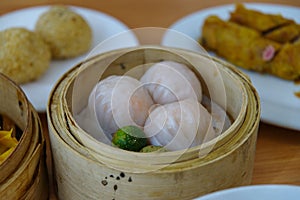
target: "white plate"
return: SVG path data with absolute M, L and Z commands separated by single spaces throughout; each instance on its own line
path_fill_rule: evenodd
M 128 27 L 118 20 L 106 14 L 94 10 L 72 6 L 69 7 L 86 19 L 92 29 L 93 35 L 93 41 L 92 48 L 98 47 L 92 53 L 94 54 L 109 50 L 131 46 L 135 46 L 136 43 L 135 36 L 129 32 Z M 85 59 L 91 53 L 89 53 L 70 59 L 52 61 L 48 70 L 45 75 L 36 81 L 27 84 L 21 85 L 21 87 L 37 111 L 44 112 L 46 108 L 48 97 L 53 86 L 58 79 L 69 69 L 79 62 Z M 41 14 L 49 9 L 49 6 L 41 6 L 39 7 L 33 7 L 15 11 L 4 15 L 0 16 L 0 31 L 12 27 L 23 27 L 33 31 L 36 21 Z M 125 36 L 127 40 L 121 40 L 124 42 L 120 42 L 120 38 L 115 43 L 115 40 L 106 40 L 112 36 L 115 37 L 125 32 L 130 33 Z M 102 46 L 99 46 L 100 42 Z
M 195 199 L 196 200 L 299 200 L 300 198 L 300 188 L 299 186 L 287 185 L 255 185 L 253 186 L 248 186 L 233 188 L 215 192 Z
M 261 99 L 262 113 L 261 118 L 264 122 L 280 126 L 297 130 L 300 130 L 300 98 L 297 98 L 294 93 L 300 91 L 300 86 L 291 81 L 286 81 L 269 75 L 265 75 L 241 69 L 244 72 L 250 77 L 259 94 Z M 198 40 L 201 34 L 201 28 L 205 19 L 210 15 L 216 15 L 225 20 L 229 18 L 229 13 L 234 10 L 235 6 L 231 4 L 205 9 L 191 14 L 175 22 L 170 28 L 185 34 L 195 40 Z M 300 8 L 288 6 L 270 4 L 249 3 L 245 4 L 247 8 L 255 9 L 267 13 L 281 14 L 285 17 L 293 19 L 298 23 L 300 23 Z M 189 48 L 188 46 L 184 46 L 184 48 Z

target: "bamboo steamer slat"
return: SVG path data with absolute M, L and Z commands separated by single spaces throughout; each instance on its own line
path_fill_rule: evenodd
M 48 199 L 48 187 L 45 183 L 47 176 L 45 168 L 45 160 L 43 156 L 44 146 L 45 141 L 42 132 L 40 120 L 36 112 L 20 88 L 9 79 L 6 77 L 0 74 L 0 115 L 8 116 L 21 130 L 22 134 L 16 147 L 13 151 L 0 165 L 0 188 L 1 198 L 9 200 L 20 199 L 25 199 L 29 188 L 32 188 L 31 196 L 35 196 L 43 191 L 43 197 L 38 199 Z M 42 179 L 34 185 L 36 179 Z
M 49 186 L 47 180 L 48 180 L 47 178 L 46 167 L 45 167 L 43 162 L 40 162 L 39 165 L 38 170 L 34 179 L 34 181 L 23 197 L 20 198 L 20 200 L 27 200 L 38 199 L 36 200 L 44 199 L 48 199 L 47 195 L 48 193 L 48 188 Z
M 58 195 L 60 199 L 190 199 L 214 191 L 230 187 L 249 184 L 252 176 L 256 138 L 260 116 L 260 106 L 258 96 L 248 78 L 229 64 L 214 58 L 216 66 L 224 82 L 227 95 L 226 100 L 227 104 L 223 105 L 222 102 L 216 102 L 227 107 L 229 114 L 235 119 L 231 127 L 217 138 L 200 146 L 191 148 L 186 151 L 178 151 L 162 153 L 151 153 L 143 154 L 121 150 L 96 141 L 79 127 L 73 117 L 72 109 L 75 103 L 81 109 L 86 103 L 91 88 L 81 92 L 88 95 L 82 99 L 72 99 L 74 83 L 76 85 L 75 79 L 80 75 L 82 79 L 97 70 L 104 73 L 103 77 L 115 74 L 121 75 L 135 66 L 165 60 L 171 60 L 187 64 L 198 76 L 201 81 L 209 82 L 208 77 L 214 77 L 216 73 L 203 68 L 203 64 L 209 61 L 206 56 L 183 50 L 166 48 L 155 46 L 143 46 L 135 48 L 118 50 L 99 55 L 76 66 L 69 71 L 58 81 L 51 94 L 47 110 L 47 114 L 51 145 L 53 156 Z M 146 70 L 147 64 L 143 67 L 130 75 L 138 77 Z M 204 93 L 211 96 L 218 94 L 205 88 Z M 205 156 L 199 155 L 199 151 L 204 152 L 211 151 Z M 106 71 L 101 67 L 109 65 Z
M 29 105 L 27 100 L 25 96 L 21 90 L 8 79 L 1 75 L 0 76 L 0 114 L 8 116 L 10 119 L 14 119 L 14 122 L 24 131 L 20 139 L 15 151 L 11 154 L 9 156 L 0 166 L 0 172 L 6 171 L 6 173 L 0 173 L 0 183 L 4 181 L 16 168 L 21 161 L 30 144 L 31 139 L 32 135 L 32 125 L 31 127 L 32 122 L 31 113 L 29 110 Z

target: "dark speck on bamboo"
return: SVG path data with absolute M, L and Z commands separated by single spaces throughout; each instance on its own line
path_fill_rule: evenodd
M 114 190 L 115 192 L 118 188 L 118 186 L 116 185 L 114 185 Z
M 121 172 L 120 175 L 121 178 L 124 178 L 125 177 L 125 173 Z
M 107 180 L 102 180 L 101 182 L 103 186 L 106 186 L 108 184 Z
M 128 179 L 128 182 L 132 182 L 132 178 L 130 176 Z
M 124 63 L 120 63 L 121 70 L 122 68 L 123 70 L 126 69 L 126 65 L 125 67 Z

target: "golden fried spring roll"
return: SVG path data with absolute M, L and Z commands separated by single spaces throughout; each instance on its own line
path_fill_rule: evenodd
M 300 42 L 298 42 L 291 44 L 292 43 L 287 43 L 283 45 L 283 46 L 276 56 L 274 58 L 270 64 L 266 69 L 268 73 L 272 74 L 279 77 L 290 80 L 294 80 L 300 77 Z
M 234 64 L 240 66 L 244 68 L 261 72 L 264 72 L 266 66 L 273 58 L 276 52 L 280 49 L 281 45 L 275 42 L 261 37 L 261 35 L 256 31 L 246 27 L 230 22 L 224 21 L 216 16 L 211 16 L 206 19 L 202 28 L 202 35 L 201 42 L 204 47 L 215 52 L 219 56 L 223 57 Z
M 300 30 L 299 25 L 295 24 L 288 24 L 290 25 L 283 26 L 276 29 L 272 31 L 265 34 L 264 33 L 264 37 L 275 41 L 280 43 L 284 43 L 289 42 L 293 40 L 299 36 L 300 36 Z
M 269 30 L 283 25 L 286 24 L 294 23 L 293 20 L 286 19 L 279 14 L 278 15 L 272 14 L 268 14 L 262 13 L 258 11 L 245 8 L 246 7 L 242 4 L 236 4 L 236 6 L 235 11 L 231 13 L 230 17 L 230 21 L 252 28 L 260 32 L 265 32 Z

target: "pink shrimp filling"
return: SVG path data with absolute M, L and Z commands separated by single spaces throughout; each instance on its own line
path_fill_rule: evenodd
M 273 58 L 275 53 L 275 49 L 272 45 L 268 45 L 264 50 L 262 54 L 262 57 L 264 61 L 269 61 Z

